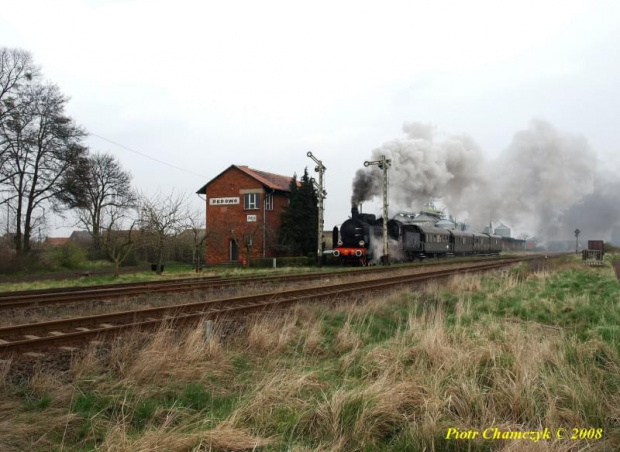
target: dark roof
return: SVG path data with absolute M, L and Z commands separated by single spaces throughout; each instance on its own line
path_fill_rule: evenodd
M 275 190 L 287 192 L 290 192 L 290 182 L 292 178 L 291 176 L 285 176 L 272 173 L 249 168 L 249 167 L 242 165 L 231 165 L 231 166 L 219 174 L 197 191 L 198 194 L 206 194 L 206 189 L 209 184 L 220 177 L 223 174 L 232 168 L 236 168 L 262 184 L 266 187 Z
M 89 242 L 93 240 L 92 236 L 91 236 L 90 232 L 86 231 L 76 230 L 74 231 L 73 231 L 69 238 L 70 240 L 75 241 Z
M 51 246 L 61 246 L 65 244 L 69 241 L 69 237 L 47 237 L 44 243 Z

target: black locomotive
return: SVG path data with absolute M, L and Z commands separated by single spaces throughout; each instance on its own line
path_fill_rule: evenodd
M 370 248 L 371 242 L 381 235 L 382 227 L 382 219 L 377 220 L 375 215 L 359 213 L 357 206 L 352 206 L 352 217 L 341 224 L 340 230 L 336 225 L 333 230 L 333 234 L 334 256 L 344 263 L 367 265 L 372 261 L 373 254 Z
M 423 212 L 417 215 L 409 214 L 400 214 L 389 220 L 387 224 L 391 260 L 411 261 L 431 257 L 476 255 L 497 255 L 503 250 L 501 237 L 486 233 L 476 233 L 459 229 L 454 225 L 447 227 L 450 223 L 431 213 Z M 340 228 L 333 227 L 334 256 L 344 263 L 362 265 L 366 265 L 381 258 L 383 218 L 376 219 L 375 215 L 359 213 L 357 206 L 353 206 L 351 218 L 345 221 Z

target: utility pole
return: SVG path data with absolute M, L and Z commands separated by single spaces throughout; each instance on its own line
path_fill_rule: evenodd
M 371 165 L 377 165 L 383 172 L 383 255 L 381 259 L 385 265 L 389 265 L 389 257 L 388 234 L 387 228 L 389 199 L 388 198 L 388 169 L 391 165 L 391 160 L 386 158 L 385 156 L 382 156 L 381 160 L 373 161 L 365 161 L 363 166 L 367 167 Z
M 574 232 L 576 239 L 576 244 L 575 253 L 578 254 L 578 237 L 581 232 L 579 229 L 576 229 Z
M 317 266 L 322 266 L 322 235 L 324 224 L 324 206 L 323 201 L 326 197 L 327 193 L 324 189 L 324 173 L 327 169 L 323 164 L 321 160 L 319 160 L 313 156 L 312 152 L 308 151 L 306 155 L 316 163 L 315 172 L 319 172 L 319 180 L 318 184 L 313 180 L 314 185 L 318 192 L 318 212 L 317 257 Z

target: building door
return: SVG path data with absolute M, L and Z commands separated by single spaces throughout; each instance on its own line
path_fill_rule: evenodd
M 231 239 L 230 242 L 230 260 L 233 261 L 238 261 L 239 259 L 239 247 L 237 242 L 235 239 Z

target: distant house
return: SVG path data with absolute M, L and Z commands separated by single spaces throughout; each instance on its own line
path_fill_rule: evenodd
M 93 244 L 93 239 L 89 231 L 85 231 L 77 230 L 73 231 L 69 238 L 70 241 L 84 248 L 88 248 Z
M 70 239 L 68 238 L 70 237 L 47 237 L 43 243 L 44 246 L 57 247 L 62 246 L 68 243 Z

